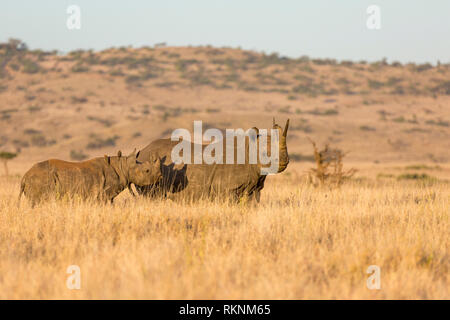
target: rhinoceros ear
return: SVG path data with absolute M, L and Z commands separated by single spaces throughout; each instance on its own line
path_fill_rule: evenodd
M 134 157 L 136 154 L 136 147 L 132 153 L 129 153 L 131 154 L 127 157 Z
M 105 162 L 109 165 L 110 163 L 110 157 L 106 155 L 104 155 Z
M 249 130 L 252 130 L 250 135 L 249 134 L 249 138 L 253 141 L 254 141 L 260 136 L 259 133 L 259 129 L 257 127 L 253 127 Z M 253 133 L 254 131 L 254 135 Z
M 122 152 L 119 150 L 117 155 L 119 158 L 122 157 Z

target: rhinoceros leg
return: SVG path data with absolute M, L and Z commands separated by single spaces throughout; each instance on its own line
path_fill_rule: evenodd
M 258 203 L 260 202 L 260 196 L 261 194 L 260 190 L 256 190 L 252 195 L 253 196 L 252 199 Z
M 103 171 L 100 182 L 99 199 L 99 200 L 106 204 L 108 203 L 110 199 L 108 198 L 107 191 L 109 189 L 106 185 L 106 179 L 105 174 Z
M 165 198 L 167 194 L 166 193 L 164 187 L 160 184 L 162 183 L 155 183 L 157 184 L 146 186 L 139 186 L 135 185 L 137 191 L 139 195 L 141 195 L 152 198 L 162 197 Z
M 127 186 L 130 193 L 133 197 L 136 197 L 136 195 L 132 189 L 131 184 L 130 184 Z M 137 186 L 135 186 L 136 188 L 137 190 Z

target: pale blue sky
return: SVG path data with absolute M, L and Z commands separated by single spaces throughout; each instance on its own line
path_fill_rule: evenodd
M 238 47 L 295 57 L 306 55 L 313 57 L 359 60 L 363 59 L 371 61 L 387 57 L 388 61 L 417 62 L 450 62 L 450 0 L 371 0 L 316 0 L 312 1 L 292 0 L 147 0 L 120 1 L 116 0 L 18 0 L 10 1 L 2 0 L 0 7 L 0 41 L 4 41 L 11 37 L 20 38 L 32 48 L 55 49 L 65 52 L 79 48 L 96 50 L 113 47 L 132 45 L 136 47 L 163 42 L 174 46 L 203 45 Z M 367 15 L 366 10 L 371 3 L 381 7 L 381 30 L 369 30 L 366 26 Z M 81 8 L 81 30 L 67 30 L 67 7 L 74 4 Z

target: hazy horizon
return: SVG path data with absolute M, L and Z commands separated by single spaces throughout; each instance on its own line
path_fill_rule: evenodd
M 375 2 L 366 0 L 341 3 L 329 0 L 320 0 L 313 3 L 300 3 L 288 0 L 277 2 L 248 0 L 244 3 L 233 1 L 214 1 L 198 0 L 187 3 L 177 0 L 166 3 L 151 3 L 143 1 L 135 1 L 128 7 L 117 1 L 61 1 L 47 0 L 36 2 L 20 0 L 0 5 L 0 41 L 4 42 L 11 38 L 21 39 L 32 49 L 55 50 L 64 53 L 78 49 L 99 51 L 107 48 L 129 46 L 135 47 L 150 46 L 164 42 L 169 46 L 198 46 L 229 47 L 268 53 L 276 52 L 283 56 L 295 58 L 305 55 L 315 58 L 326 58 L 357 61 L 361 60 L 376 61 L 386 58 L 390 62 L 394 61 L 422 63 L 427 62 L 435 64 L 438 60 L 443 63 L 450 63 L 450 42 L 444 40 L 450 35 L 450 21 L 448 17 L 450 1 L 438 0 L 428 5 L 423 1 L 394 1 L 380 0 Z M 368 5 L 378 5 L 381 11 L 381 30 L 369 30 L 365 24 L 369 16 L 366 12 Z M 78 5 L 81 10 L 81 30 L 70 30 L 65 26 L 69 15 L 66 11 L 69 5 Z

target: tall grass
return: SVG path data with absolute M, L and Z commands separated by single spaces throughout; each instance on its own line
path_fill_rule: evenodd
M 449 298 L 449 281 L 448 277 L 449 255 L 448 241 L 450 197 L 449 185 L 443 182 L 419 183 L 408 181 L 352 181 L 335 190 L 318 189 L 297 181 L 292 174 L 268 177 L 260 205 L 231 204 L 215 202 L 155 201 L 139 198 L 134 200 L 126 192 L 112 205 L 66 202 L 51 202 L 32 209 L 24 200 L 19 210 L 16 206 L 19 178 L 0 179 L 0 298 L 63 299 L 93 298 L 206 299 L 301 299 L 309 298 L 380 299 L 426 299 Z M 365 273 L 369 264 L 381 267 L 381 290 L 368 290 L 365 284 L 369 274 Z M 66 286 L 68 265 L 78 265 L 81 270 L 81 290 L 69 290 Z

